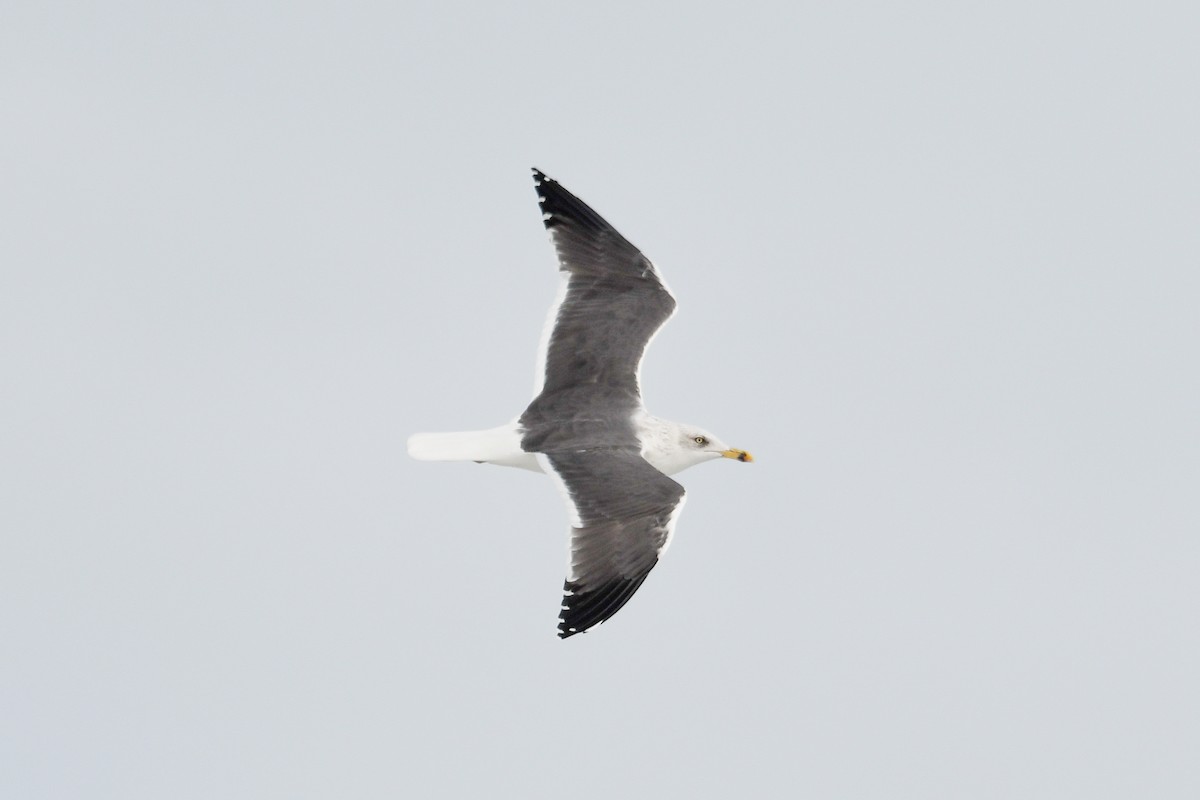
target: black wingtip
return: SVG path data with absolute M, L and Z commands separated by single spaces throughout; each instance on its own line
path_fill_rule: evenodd
M 633 578 L 618 578 L 587 592 L 578 584 L 567 581 L 564 585 L 565 597 L 558 628 L 558 637 L 564 639 L 576 634 L 585 632 L 594 627 L 607 621 L 624 606 L 643 583 L 649 570 Z
M 577 225 L 592 235 L 602 230 L 623 243 L 623 238 L 593 209 L 568 190 L 560 183 L 535 167 L 532 170 L 539 202 L 544 216 L 544 223 L 548 229 L 564 224 Z M 633 246 L 625 242 L 627 246 L 635 250 Z

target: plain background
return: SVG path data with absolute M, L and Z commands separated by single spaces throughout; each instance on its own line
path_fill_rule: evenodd
M 0 794 L 7 798 L 781 797 L 848 798 L 1191 798 L 1200 796 L 1199 494 L 1200 12 L 1187 2 L 1033 3 L 133 2 L 8 3 L 0 27 L 0 534 Z M 550 481 L 515 469 L 410 462 L 403 449 L 410 432 L 491 427 L 518 415 L 530 397 L 535 346 L 558 280 L 528 171 L 538 165 L 599 210 L 659 264 L 682 306 L 651 350 L 644 374 L 650 410 L 706 427 L 757 456 L 757 464 L 711 463 L 683 474 L 690 498 L 671 551 L 624 612 L 592 633 L 562 643 L 554 633 L 566 552 L 566 515 Z

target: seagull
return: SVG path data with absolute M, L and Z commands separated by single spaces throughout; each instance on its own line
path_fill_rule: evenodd
M 553 479 L 565 500 L 570 521 L 570 558 L 557 634 L 564 639 L 607 621 L 630 600 L 669 545 L 685 499 L 685 489 L 669 476 L 700 463 L 721 458 L 752 462 L 751 453 L 730 447 L 706 430 L 649 415 L 641 398 L 641 364 L 646 347 L 675 310 L 677 304 L 656 266 L 599 214 L 537 168 L 532 169 L 543 218 L 558 257 L 561 282 L 539 344 L 534 398 L 521 415 L 506 425 L 483 431 L 414 434 L 406 444 L 411 458 L 433 461 L 472 461 L 542 471 Z

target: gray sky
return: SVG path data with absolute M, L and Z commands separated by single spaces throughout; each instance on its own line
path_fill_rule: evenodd
M 1191 3 L 440 3 L 134 3 L 10 4 L 0 29 L 0 776 L 0 796 L 18 798 L 526 797 L 1188 798 L 1200 795 L 1200 639 L 1196 631 L 1200 561 L 1200 225 L 1200 114 L 1196 102 L 1200 14 Z M 680 476 L 690 495 L 670 552 L 622 613 L 585 637 L 554 637 L 566 546 L 566 514 L 549 480 L 512 469 L 408 461 L 403 442 L 412 431 L 484 428 L 514 417 L 529 399 L 536 341 L 558 281 L 527 169 L 536 164 L 594 206 L 660 265 L 681 306 L 650 352 L 644 373 L 650 410 L 709 428 L 759 461 L 702 465 Z

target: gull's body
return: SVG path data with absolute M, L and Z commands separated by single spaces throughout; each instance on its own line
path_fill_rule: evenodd
M 485 431 L 414 435 L 408 442 L 409 455 L 422 460 L 472 460 L 545 472 L 555 480 L 566 500 L 571 524 L 571 561 L 558 633 L 565 638 L 610 618 L 632 597 L 669 543 L 686 493 L 670 476 L 698 463 L 723 457 L 749 461 L 747 452 L 731 449 L 704 430 L 651 416 L 642 405 L 639 368 L 648 343 L 675 310 L 675 301 L 652 263 L 602 218 L 557 183 L 534 170 L 543 216 L 558 253 L 563 282 L 549 315 L 539 348 L 535 397 L 523 414 L 511 423 Z

